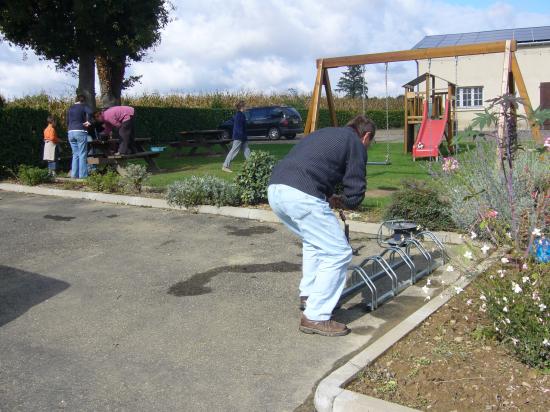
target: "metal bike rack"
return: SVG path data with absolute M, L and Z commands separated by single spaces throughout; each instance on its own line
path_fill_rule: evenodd
M 338 305 L 342 305 L 361 291 L 363 298 L 363 302 L 368 310 L 375 310 L 382 303 L 394 297 L 400 292 L 423 277 L 431 273 L 438 267 L 450 260 L 449 256 L 442 242 L 431 231 L 423 231 L 419 233 L 411 233 L 409 237 L 400 236 L 397 240 L 395 235 L 386 239 L 383 234 L 388 222 L 384 222 L 379 230 L 378 243 L 384 250 L 379 255 L 369 256 L 358 265 L 351 268 L 351 273 L 347 281 L 348 286 L 343 291 Z M 439 250 L 442 259 L 434 258 L 421 242 L 425 238 L 431 240 Z M 418 250 L 418 255 L 426 262 L 427 266 L 419 271 L 411 252 L 414 247 Z M 408 279 L 400 281 L 396 271 L 403 266 L 407 266 L 409 275 Z M 391 280 L 391 288 L 383 290 L 375 283 L 386 277 Z M 393 220 L 389 224 L 397 225 L 405 223 L 411 225 L 411 221 Z

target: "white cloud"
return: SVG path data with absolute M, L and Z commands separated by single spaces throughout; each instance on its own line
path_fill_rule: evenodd
M 518 1 L 515 7 L 510 2 L 478 3 L 476 7 L 442 1 L 398 0 L 352 0 L 342 1 L 320 0 L 196 0 L 176 1 L 174 17 L 164 31 L 161 44 L 151 51 L 145 61 L 132 64 L 130 74 L 143 75 L 141 84 L 131 89 L 131 94 L 145 91 L 172 92 L 202 92 L 214 90 L 227 90 L 252 89 L 267 92 L 295 88 L 302 91 L 309 91 L 313 84 L 315 73 L 315 59 L 321 57 L 409 49 L 426 35 L 514 27 L 550 25 L 550 15 L 525 12 Z M 51 64 L 39 61 L 32 53 L 28 53 L 28 61 L 22 61 L 22 51 L 0 42 L 0 93 L 12 96 L 44 90 L 56 94 L 65 93 L 76 85 L 76 80 L 65 73 L 57 73 Z M 390 95 L 402 93 L 401 85 L 416 75 L 415 62 L 389 64 L 388 88 Z M 367 68 L 370 96 L 381 96 L 385 94 L 384 65 L 374 65 Z M 332 83 L 335 87 L 341 70 L 331 70 Z

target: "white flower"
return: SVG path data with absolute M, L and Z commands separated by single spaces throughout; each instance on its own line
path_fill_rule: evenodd
M 511 232 L 507 232 L 506 235 L 510 240 L 512 237 Z
M 494 279 L 494 275 L 490 275 L 490 277 L 489 275 L 490 279 Z
M 540 228 L 534 228 L 533 232 L 532 230 L 532 235 L 537 236 L 541 236 L 541 232 Z
M 534 291 L 532 294 L 532 299 L 536 301 L 540 301 L 540 297 L 538 293 L 538 291 Z
M 473 255 L 471 251 L 467 251 L 464 253 L 464 257 L 467 259 L 470 259 L 470 261 L 473 257 Z
M 502 259 L 501 257 L 501 261 L 504 265 L 505 264 L 509 263 L 509 259 L 505 257 L 503 257 Z
M 510 319 L 506 318 L 505 317 L 505 321 L 508 325 L 509 324 L 511 323 Z
M 468 306 L 472 305 L 473 301 L 472 299 L 468 299 L 466 302 L 466 303 Z
M 543 346 L 550 346 L 550 341 L 546 338 L 545 338 L 542 343 Z
M 508 302 L 508 300 L 506 296 L 504 296 L 503 299 L 504 302 Z
M 485 256 L 490 248 L 491 247 L 485 244 L 481 247 L 482 254 L 483 253 Z
M 497 271 L 497 272 L 500 276 L 500 278 L 503 278 L 505 274 L 506 270 L 502 269 L 498 270 Z
M 519 340 L 515 338 L 511 338 L 511 339 L 513 343 L 515 347 L 519 341 Z
M 454 271 L 454 267 L 452 265 L 448 265 L 446 271 L 448 272 L 452 272 Z
M 522 292 L 522 288 L 517 283 L 513 282 L 512 283 L 512 290 L 516 293 L 520 293 Z
M 480 300 L 485 301 L 487 300 L 485 295 L 483 294 L 480 295 Z
M 499 328 L 495 326 L 495 330 L 498 332 L 501 330 Z
M 507 306 L 504 306 L 503 308 L 503 312 L 506 312 L 507 314 L 508 310 Z
M 429 301 L 431 298 L 429 295 L 425 297 L 424 301 Z
M 523 263 L 522 268 L 523 270 L 527 270 L 528 269 L 528 265 L 525 263 Z
M 427 281 L 426 285 L 429 286 L 431 285 L 431 279 L 427 279 Z
M 538 305 L 541 312 L 545 310 L 548 307 L 543 303 L 542 303 Z
M 472 240 L 476 238 L 477 238 L 477 234 L 476 233 L 472 231 L 470 235 L 470 236 Z
M 426 295 L 429 291 L 429 288 L 427 286 L 423 286 L 422 289 L 422 290 Z
M 459 287 L 460 286 L 456 286 L 454 287 L 456 294 L 461 294 L 459 293 L 463 292 L 463 288 Z
M 526 283 L 530 282 L 530 278 L 527 276 L 523 276 L 522 279 L 522 283 Z

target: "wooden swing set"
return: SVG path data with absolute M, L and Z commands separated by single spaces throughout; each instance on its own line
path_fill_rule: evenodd
M 346 66 L 363 65 L 385 63 L 387 68 L 387 63 L 394 62 L 420 60 L 429 60 L 439 58 L 454 57 L 500 53 L 504 53 L 504 61 L 502 75 L 501 96 L 508 93 L 515 94 L 516 88 L 523 101 L 524 108 L 528 118 L 531 119 L 533 111 L 525 84 L 515 53 L 517 49 L 517 42 L 512 40 L 443 47 L 418 49 L 368 54 L 317 59 L 317 72 L 307 119 L 304 130 L 304 134 L 308 134 L 316 130 L 318 126 L 319 112 L 323 85 L 326 95 L 330 121 L 332 126 L 338 126 L 333 96 L 328 73 L 328 69 Z M 504 113 L 500 113 L 497 130 L 499 141 L 503 140 L 505 130 Z M 529 119 L 532 135 L 537 141 L 541 140 L 540 127 Z M 411 150 L 412 144 L 408 128 L 405 126 L 404 137 L 404 148 L 406 152 Z M 447 133 L 451 138 L 453 134 Z

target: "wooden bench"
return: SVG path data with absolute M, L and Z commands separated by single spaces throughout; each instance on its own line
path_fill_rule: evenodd
M 138 152 L 130 154 L 115 154 L 119 142 L 117 139 L 99 140 L 95 140 L 87 144 L 92 147 L 98 149 L 99 153 L 95 153 L 88 156 L 88 164 L 97 166 L 102 165 L 114 165 L 119 174 L 124 175 L 128 160 L 135 159 L 143 159 L 147 164 L 149 171 L 155 172 L 160 170 L 157 165 L 154 159 L 160 155 L 160 152 L 146 151 L 143 144 L 151 142 L 151 138 L 134 138 L 134 147 Z
M 181 136 L 181 140 L 170 142 L 169 145 L 175 149 L 174 157 L 179 157 L 184 156 L 183 152 L 183 148 L 190 148 L 190 150 L 187 154 L 189 157 L 195 155 L 198 148 L 206 148 L 207 152 L 203 154 L 209 156 L 229 153 L 229 144 L 231 143 L 231 139 L 222 139 L 223 130 L 215 129 L 213 130 L 203 130 L 185 131 L 177 133 Z M 219 145 L 223 150 L 223 152 L 214 152 L 211 150 L 214 145 Z
M 88 164 L 97 166 L 104 165 L 114 165 L 118 173 L 125 176 L 125 169 L 127 166 L 127 161 L 133 159 L 144 159 L 148 166 L 148 171 L 156 172 L 160 170 L 153 158 L 160 156 L 160 152 L 145 151 L 147 152 L 141 152 L 123 155 L 91 156 L 88 157 Z

